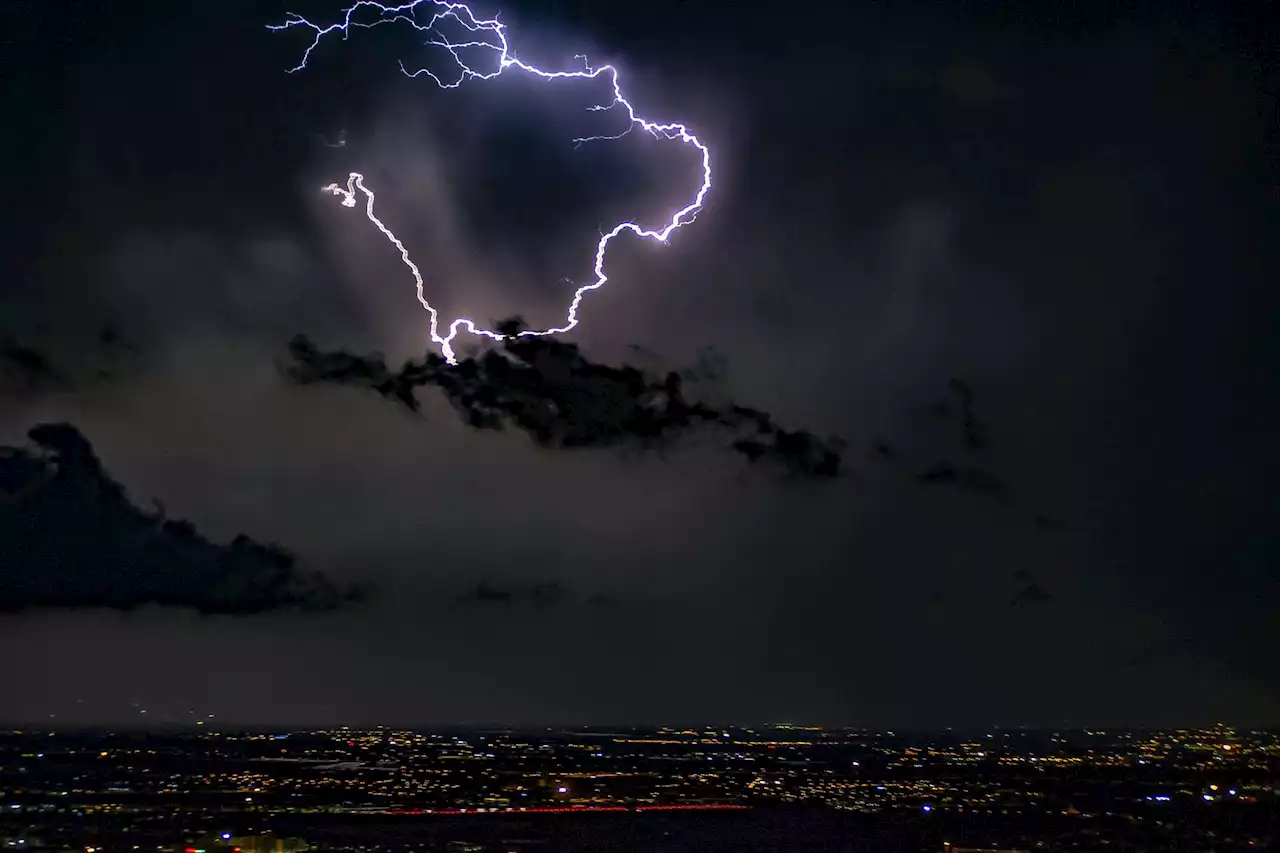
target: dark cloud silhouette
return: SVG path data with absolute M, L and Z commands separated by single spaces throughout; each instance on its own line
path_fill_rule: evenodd
M 680 371 L 683 378 L 690 381 L 715 383 L 723 381 L 728 375 L 728 362 L 724 355 L 712 346 L 698 347 L 695 357 L 695 364 Z
M 320 574 L 302 571 L 291 554 L 275 545 L 261 544 L 241 534 L 228 545 L 218 545 L 201 536 L 190 521 L 164 518 L 163 511 L 148 513 L 131 504 L 122 485 L 108 475 L 87 439 L 70 424 L 42 424 L 28 431 L 35 448 L 0 447 L 0 610 L 11 611 L 31 607 L 132 609 L 144 605 L 191 608 L 206 614 L 248 615 L 294 607 L 310 610 L 330 609 L 359 598 L 362 590 L 334 584 Z
M 100 329 L 96 342 L 96 358 L 91 373 L 92 380 L 105 381 L 117 378 L 133 369 L 137 369 L 141 353 L 138 347 L 123 336 L 115 325 L 107 324 Z
M 571 597 L 569 591 L 557 581 L 541 582 L 525 587 L 507 589 L 495 587 L 486 581 L 481 581 L 472 589 L 458 597 L 459 602 L 477 604 L 499 604 L 530 603 L 537 607 L 547 607 L 565 602 Z M 589 601 L 594 601 L 595 595 Z
M 1009 487 L 1002 479 L 991 473 L 979 468 L 956 465 L 948 461 L 940 461 L 931 467 L 915 475 L 916 482 L 922 486 L 945 484 L 978 494 L 983 494 L 1006 499 L 1012 493 Z
M 970 384 L 957 378 L 951 378 L 948 384 L 949 389 L 957 400 L 964 446 L 969 450 L 983 450 L 989 445 L 987 425 L 978 419 L 974 412 L 975 392 Z
M 943 458 L 928 467 L 916 470 L 911 476 L 916 485 L 923 487 L 946 487 L 996 499 L 1011 505 L 1014 501 L 1014 490 L 1008 481 L 987 466 L 965 465 Z M 975 389 L 969 382 L 952 377 L 947 384 L 952 399 L 935 402 L 929 409 L 936 416 L 946 420 L 958 419 L 961 427 L 960 436 L 965 450 L 971 453 L 988 450 L 990 446 L 988 425 L 976 416 L 974 411 Z M 872 442 L 871 454 L 881 460 L 894 461 L 899 455 L 895 447 L 882 437 Z M 1038 531 L 1058 531 L 1063 529 L 1062 521 L 1044 513 L 1036 513 L 1030 522 Z
M 730 448 L 753 462 L 772 463 L 795 475 L 828 479 L 842 473 L 843 442 L 779 427 L 768 412 L 731 402 L 716 405 L 688 401 L 682 392 L 684 380 L 714 382 L 724 373 L 723 360 L 711 347 L 699 351 L 699 367 L 689 371 L 671 371 L 661 378 L 631 365 L 614 367 L 587 360 L 576 345 L 545 337 L 507 338 L 501 346 L 451 366 L 441 357 L 430 353 L 421 361 L 408 361 L 398 370 L 388 369 L 382 354 L 358 355 L 343 351 L 321 351 L 306 335 L 297 335 L 288 346 L 293 361 L 282 366 L 287 377 L 300 384 L 330 383 L 369 388 L 415 413 L 420 411 L 416 388 L 434 384 L 448 397 L 461 418 L 473 428 L 499 430 L 512 426 L 526 432 L 543 448 L 626 447 L 659 451 L 680 437 L 700 429 L 717 430 Z M 944 486 L 1005 502 L 1013 500 L 1013 490 L 1004 478 L 984 467 L 958 464 L 945 459 L 909 475 L 918 486 Z M 947 385 L 953 400 L 936 404 L 935 412 L 960 421 L 964 446 L 970 452 L 988 448 L 987 427 L 974 413 L 975 392 L 971 384 L 952 378 Z M 886 463 L 897 463 L 903 454 L 885 437 L 878 437 L 868 446 L 871 457 Z M 517 317 L 498 326 L 504 334 L 513 335 L 525 327 Z M 634 344 L 630 350 L 641 358 L 647 352 Z M 1036 528 L 1050 528 L 1037 517 Z
M 535 604 L 541 606 L 547 606 L 557 604 L 565 600 L 569 596 L 567 591 L 559 582 L 548 582 L 535 585 L 528 593 Z
M 415 388 L 434 384 L 446 395 L 464 421 L 476 429 L 500 430 L 510 426 L 528 433 L 542 448 L 628 447 L 646 450 L 663 449 L 682 436 L 704 429 L 724 435 L 727 445 L 753 462 L 770 462 L 795 475 L 830 479 L 840 474 L 843 445 L 836 439 L 821 439 L 809 432 L 782 429 L 766 412 L 733 404 L 717 406 L 685 399 L 682 375 L 673 371 L 658 379 L 633 366 L 614 367 L 587 360 L 575 345 L 544 337 L 510 338 L 479 356 L 450 365 L 439 355 L 429 354 L 421 361 L 409 361 L 396 371 L 390 371 L 381 355 L 360 356 L 341 351 L 323 352 L 305 335 L 297 335 L 289 344 L 292 362 L 284 367 L 286 375 L 299 384 L 327 382 L 369 388 L 417 413 L 419 409 Z M 511 336 L 525 327 L 518 317 L 499 325 L 499 331 Z
M 71 387 L 71 383 L 61 370 L 54 366 L 50 358 L 38 350 L 14 341 L 0 338 L 0 392 L 23 394 L 39 393 L 56 390 L 64 390 Z
M 510 603 L 515 597 L 512 591 L 495 588 L 486 582 L 479 582 L 475 588 L 460 596 L 458 601 L 485 604 L 502 603 L 500 604 Z
M 1011 606 L 1036 604 L 1052 602 L 1054 599 L 1053 595 L 1037 582 L 1033 581 L 1028 583 L 1015 594 L 1010 602 Z
M 917 468 L 910 476 L 916 485 L 922 487 L 945 487 L 995 499 L 1008 505 L 1015 505 L 1014 489 L 1005 477 L 991 470 L 991 459 L 983 466 L 958 464 L 945 457 L 925 468 Z M 952 399 L 935 402 L 927 409 L 935 416 L 944 420 L 958 419 L 961 427 L 960 437 L 966 452 L 973 453 L 990 449 L 987 423 L 979 419 L 974 412 L 975 389 L 969 382 L 951 377 L 947 386 Z M 1062 520 L 1043 512 L 1039 512 L 1030 517 L 1030 525 L 1041 532 L 1060 532 L 1067 529 Z M 900 456 L 895 445 L 881 437 L 872 441 L 870 454 L 883 462 L 895 462 Z
M 1010 606 L 1028 605 L 1046 603 L 1053 601 L 1055 597 L 1038 582 L 1027 569 L 1019 569 L 1013 573 L 1014 579 L 1019 582 L 1020 588 L 1010 600 Z
M 59 391 L 70 391 L 90 384 L 112 380 L 135 369 L 140 352 L 135 346 L 123 338 L 115 326 L 108 324 L 101 328 L 91 343 L 80 341 L 76 357 L 65 359 L 35 346 L 0 336 L 0 395 L 30 396 Z
M 931 408 L 935 415 L 945 420 L 959 420 L 962 445 L 969 451 L 979 451 L 988 448 L 990 444 L 987 425 L 977 417 L 974 410 L 975 392 L 971 384 L 954 376 L 948 383 L 949 398 L 935 402 Z

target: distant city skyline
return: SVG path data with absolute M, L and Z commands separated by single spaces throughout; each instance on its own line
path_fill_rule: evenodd
M 821 849 L 833 839 L 878 839 L 882 850 L 937 850 L 943 848 L 1096 850 L 1099 839 L 1117 849 L 1153 850 L 1209 844 L 1227 852 L 1264 849 L 1274 840 L 1280 732 L 1248 732 L 1227 727 L 1159 732 L 1053 730 L 918 734 L 833 731 L 787 726 L 782 728 L 646 729 L 612 734 L 587 731 L 428 731 L 341 729 L 281 733 L 204 730 L 82 733 L 0 730 L 0 758 L 7 770 L 0 789 L 0 842 L 29 851 L 84 848 L 87 853 L 109 853 L 133 841 L 166 853 L 282 853 L 281 848 L 343 851 L 443 849 L 460 837 L 476 851 L 526 849 L 500 846 L 485 833 L 502 832 L 561 850 L 609 849 L 595 833 L 626 838 L 627 849 L 654 850 L 681 839 L 701 850 L 740 849 L 744 836 L 758 844 L 779 834 L 791 850 Z M 680 822 L 682 818 L 715 819 L 714 824 Z M 591 824 L 540 822 L 591 819 Z

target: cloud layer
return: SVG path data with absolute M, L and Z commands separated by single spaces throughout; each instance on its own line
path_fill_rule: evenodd
M 793 475 L 830 479 L 840 474 L 842 445 L 837 439 L 824 440 L 807 431 L 782 429 L 767 412 L 735 404 L 714 406 L 685 399 L 681 374 L 672 371 L 659 380 L 632 366 L 613 367 L 586 359 L 576 345 L 544 337 L 507 338 L 500 349 L 451 365 L 433 353 L 420 362 L 410 361 L 393 373 L 380 355 L 359 356 L 343 351 L 324 352 L 303 334 L 289 342 L 293 362 L 285 367 L 286 374 L 299 384 L 334 383 L 367 387 L 417 413 L 416 388 L 432 384 L 442 390 L 467 425 L 482 430 L 520 429 L 546 448 L 627 447 L 649 450 L 669 446 L 684 435 L 698 431 L 714 431 L 724 437 L 726 446 L 754 462 L 775 463 Z M 499 331 L 511 337 L 525 327 L 518 318 L 500 324 Z
M 290 608 L 325 610 L 360 599 L 359 589 L 334 585 L 322 575 L 302 571 L 291 554 L 278 546 L 259 543 L 241 534 L 226 546 L 205 539 L 190 521 L 165 518 L 162 508 L 155 512 L 142 511 L 127 499 L 123 486 L 108 475 L 87 439 L 69 423 L 37 425 L 28 432 L 35 448 L 0 447 L 0 611 L 36 607 L 133 609 L 144 605 L 189 608 L 208 614 L 246 615 Z

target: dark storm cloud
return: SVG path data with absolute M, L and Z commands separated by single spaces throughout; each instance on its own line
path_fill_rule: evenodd
M 1032 576 L 1031 572 L 1021 569 L 1014 573 L 1014 579 L 1021 585 L 1009 602 L 1011 606 L 1043 604 L 1054 601 L 1054 596 Z
M 1011 601 L 1011 606 L 1044 603 L 1053 601 L 1053 595 L 1038 583 L 1033 581 L 1023 587 L 1016 593 Z
M 566 603 L 575 597 L 567 588 L 557 581 L 547 581 L 519 587 L 501 588 L 481 580 L 474 588 L 459 596 L 457 600 L 465 604 L 530 604 L 536 607 L 546 607 Z M 594 595 L 589 601 L 595 601 Z
M 40 351 L 11 340 L 0 339 L 0 394 L 33 394 L 51 390 L 64 390 L 70 387 L 70 382 L 60 369 L 54 366 L 48 357 Z
M 91 368 L 90 377 L 95 381 L 105 381 L 126 378 L 130 372 L 139 369 L 142 363 L 142 352 L 134 343 L 124 337 L 116 325 L 109 323 L 102 326 L 96 337 L 96 357 Z
M 989 444 L 986 424 L 980 421 L 975 414 L 974 409 L 975 392 L 970 384 L 957 378 L 952 378 L 947 385 L 957 404 L 962 440 L 966 450 L 984 450 Z M 942 411 L 949 416 L 951 409 L 944 404 Z
M 500 603 L 504 604 L 511 602 L 514 598 L 512 591 L 496 588 L 485 582 L 480 582 L 475 589 L 459 597 L 459 601 L 485 604 Z
M 140 366 L 140 351 L 121 335 L 113 324 L 105 324 L 91 338 L 62 341 L 60 349 L 33 345 L 0 335 L 0 397 L 32 397 L 54 392 L 65 392 L 120 378 Z
M 358 356 L 343 351 L 323 352 L 307 337 L 299 335 L 288 346 L 294 362 L 286 367 L 286 375 L 301 384 L 334 383 L 367 387 L 415 412 L 420 409 L 413 390 L 431 384 L 441 389 L 467 425 L 480 430 L 500 430 L 510 426 L 527 433 L 542 448 L 621 447 L 656 451 L 691 433 L 712 429 L 726 436 L 726 445 L 751 461 L 775 463 L 791 474 L 829 479 L 840 474 L 842 446 L 836 439 L 821 439 L 809 432 L 782 429 L 767 412 L 734 404 L 718 407 L 685 399 L 680 373 L 671 372 L 659 380 L 632 366 L 613 367 L 584 358 L 576 345 L 543 337 L 507 338 L 500 348 L 450 366 L 440 355 L 428 354 L 422 362 L 408 361 L 398 372 L 389 370 L 381 356 Z M 524 327 L 518 319 L 499 324 L 499 331 L 511 337 Z
M 912 482 L 920 487 L 937 488 L 944 487 L 996 499 L 1011 505 L 1014 501 L 1014 488 L 1006 477 L 993 470 L 990 465 L 983 466 L 961 463 L 944 457 L 925 467 L 917 469 L 910 476 Z M 990 457 L 989 424 L 977 416 L 975 409 L 976 390 L 970 382 L 952 377 L 947 383 L 948 397 L 933 404 L 929 409 L 939 421 L 958 424 L 959 443 L 967 456 Z M 901 454 L 896 444 L 883 437 L 872 440 L 871 456 L 884 462 L 896 462 L 901 457 L 920 456 L 922 452 L 918 448 L 914 454 Z M 1059 529 L 1060 523 L 1043 512 L 1033 516 L 1031 523 L 1040 530 Z M 948 436 L 932 431 L 923 437 L 927 447 L 938 448 L 951 443 Z
M 238 535 L 229 545 L 217 545 L 199 534 L 192 523 L 139 509 L 129 501 L 121 484 L 108 475 L 86 437 L 69 424 L 42 424 L 28 431 L 35 448 L 0 447 L 0 610 L 18 610 L 29 607 L 133 609 L 144 605 L 189 608 L 208 614 L 248 615 L 289 608 L 324 611 L 358 599 L 357 589 L 337 587 L 322 576 L 302 570 L 288 551 Z
M 970 492 L 1004 498 L 1010 496 L 1010 490 L 1007 484 L 995 475 L 983 469 L 966 466 L 958 466 L 948 461 L 941 461 L 915 475 L 916 482 L 921 486 L 940 485 L 951 485 Z
M 921 487 L 949 487 L 975 494 L 1010 500 L 1014 491 L 1006 479 L 987 468 L 959 463 L 943 458 L 910 474 L 911 481 Z M 961 444 L 967 453 L 972 454 L 989 449 L 988 424 L 975 416 L 973 403 L 976 395 L 972 385 L 953 377 L 946 384 L 952 398 L 934 404 L 931 411 L 943 421 L 959 421 Z M 912 454 L 898 450 L 898 444 L 884 437 L 872 439 L 869 450 L 871 457 L 884 463 L 895 463 L 904 458 L 909 462 L 911 457 L 939 450 L 921 451 L 918 445 Z M 938 449 L 949 443 L 946 435 L 931 429 L 928 434 L 915 436 L 917 444 Z M 1047 516 L 1036 516 L 1035 525 L 1049 527 L 1041 521 Z
M 882 439 L 875 439 L 871 445 L 871 453 L 876 457 L 887 460 L 892 460 L 896 458 L 897 452 L 893 445 L 886 440 Z

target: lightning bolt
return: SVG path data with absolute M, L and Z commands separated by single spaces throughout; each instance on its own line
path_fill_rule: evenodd
M 584 64 L 581 70 L 546 71 L 516 58 L 508 41 L 505 25 L 497 19 L 478 19 L 467 5 L 439 0 L 415 0 L 399 5 L 384 5 L 373 0 L 361 0 L 345 10 L 340 22 L 323 27 L 295 14 L 289 14 L 283 24 L 267 27 L 276 31 L 299 27 L 314 31 L 314 38 L 290 73 L 302 70 L 325 35 L 340 31 L 345 41 L 352 27 L 367 28 L 390 23 L 403 23 L 428 36 L 426 45 L 442 48 L 452 56 L 458 71 L 456 79 L 444 80 L 426 67 L 411 71 L 400 62 L 401 72 L 410 77 L 429 76 L 440 88 L 455 89 L 468 79 L 491 80 L 511 68 L 548 81 L 607 77 L 611 85 L 612 101 L 586 108 L 591 112 L 624 112 L 627 124 L 618 133 L 576 138 L 575 146 L 589 142 L 619 139 L 638 127 L 659 139 L 677 140 L 696 149 L 701 155 L 702 180 L 692 201 L 672 213 L 661 229 L 647 229 L 631 221 L 621 222 L 601 234 L 594 256 L 594 280 L 575 289 L 563 325 L 541 330 L 522 330 L 517 336 L 542 336 L 568 332 L 579 323 L 578 311 L 585 294 L 603 286 L 609 280 L 604 268 L 608 247 L 623 231 L 666 244 L 672 232 L 694 220 L 712 186 L 710 151 L 683 123 L 658 123 L 639 116 L 621 91 L 616 68 L 609 65 L 591 66 L 584 55 L 574 56 Z M 322 189 L 340 198 L 344 207 L 356 207 L 359 194 L 366 199 L 365 210 L 367 217 L 396 248 L 416 281 L 417 299 L 430 314 L 430 337 L 451 365 L 457 362 L 452 343 L 462 328 L 477 336 L 499 341 L 509 336 L 478 326 L 472 319 L 458 318 L 449 323 L 447 335 L 441 335 L 438 312 L 425 297 L 423 276 L 401 241 L 374 213 L 375 196 L 359 172 L 350 172 L 345 188 L 334 182 Z M 464 61 L 459 52 L 465 50 L 489 51 L 497 60 L 490 70 L 477 70 Z M 452 40 L 439 31 L 440 23 L 452 20 L 467 33 L 460 42 Z M 371 21 L 354 19 L 364 9 L 376 16 Z M 426 23 L 419 22 L 420 10 L 432 13 Z

